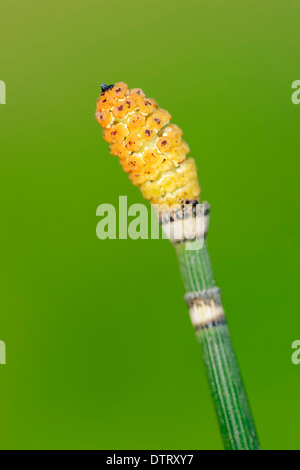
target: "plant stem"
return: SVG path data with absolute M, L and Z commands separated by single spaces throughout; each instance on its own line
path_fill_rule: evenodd
M 186 291 L 186 300 L 189 305 L 192 322 L 195 328 L 196 334 L 201 347 L 212 396 L 216 410 L 225 449 L 238 450 L 258 450 L 259 446 L 254 424 L 240 372 L 232 345 L 221 302 L 220 291 L 216 288 L 205 240 L 199 249 L 199 239 L 193 242 L 186 242 L 175 244 Z

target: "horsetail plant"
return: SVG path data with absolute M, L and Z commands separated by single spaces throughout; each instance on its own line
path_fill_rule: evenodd
M 227 326 L 221 301 L 220 290 L 215 284 L 206 243 L 210 206 L 206 203 L 200 204 L 200 192 L 195 161 L 191 158 L 186 158 L 190 148 L 182 139 L 182 130 L 177 126 L 170 123 L 171 115 L 166 111 L 159 108 L 154 100 L 146 97 L 142 90 L 138 88 L 129 90 L 125 83 L 120 82 L 113 85 L 101 84 L 101 94 L 97 102 L 96 119 L 103 128 L 103 137 L 110 145 L 110 152 L 120 158 L 121 167 L 128 173 L 133 184 L 139 187 L 143 195 L 156 209 L 163 229 L 175 247 L 186 291 L 185 299 L 189 307 L 190 317 L 200 344 L 211 391 L 225 448 L 235 450 L 258 450 L 259 446 L 254 424 Z

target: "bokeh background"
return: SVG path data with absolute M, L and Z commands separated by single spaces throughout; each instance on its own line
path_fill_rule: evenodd
M 185 137 L 198 164 L 203 197 L 212 204 L 209 245 L 216 281 L 222 288 L 224 305 L 263 449 L 300 449 L 300 365 L 291 364 L 291 343 L 300 337 L 299 298 L 299 143 L 300 107 L 291 103 L 291 83 L 299 78 L 299 2 L 295 0 L 226 0 L 139 0 L 43 0 L 1 0 L 0 79 L 7 83 L 7 105 L 0 105 L 0 169 L 1 259 L 0 282 L 0 338 L 7 346 L 7 364 L 0 366 L 0 448 L 9 449 L 222 449 L 221 441 L 198 346 L 189 319 L 175 253 L 167 240 L 99 240 L 96 236 L 96 207 L 104 202 L 118 206 L 119 195 L 128 195 L 128 204 L 144 202 L 138 190 L 133 187 L 101 137 L 101 128 L 93 119 L 100 82 L 126 81 L 132 87 L 141 87 L 174 115 L 172 120 L 184 129 Z

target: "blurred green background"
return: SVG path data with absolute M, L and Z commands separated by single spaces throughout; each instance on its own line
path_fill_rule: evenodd
M 300 106 L 291 104 L 291 83 L 299 78 L 299 1 L 184 0 L 120 1 L 72 0 L 1 0 L 0 79 L 7 83 L 7 105 L 0 105 L 1 200 L 0 338 L 7 344 L 7 364 L 0 366 L 0 448 L 5 449 L 221 449 L 222 445 L 198 346 L 183 298 L 184 291 L 174 250 L 167 240 L 99 240 L 96 236 L 96 207 L 104 202 L 118 205 L 118 195 L 128 195 L 128 204 L 144 202 L 140 193 L 128 180 L 115 157 L 110 156 L 99 125 L 93 120 L 100 82 L 126 81 L 132 87 L 140 87 L 173 114 L 173 121 L 182 127 L 198 166 L 203 198 L 212 204 L 209 245 L 216 281 L 221 287 L 230 330 L 248 392 L 263 449 L 300 449 L 299 366 L 291 364 L 291 343 L 300 337 L 299 302 L 299 244 L 298 195 Z

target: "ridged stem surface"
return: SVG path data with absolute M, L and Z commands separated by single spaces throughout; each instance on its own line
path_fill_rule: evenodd
M 216 410 L 225 449 L 232 450 L 259 450 L 259 444 L 255 428 L 235 354 L 232 345 L 227 325 L 223 318 L 196 329 L 196 334 L 200 344 L 208 378 L 212 396 Z M 207 248 L 206 241 L 201 249 L 191 250 L 192 242 L 177 245 L 176 249 L 187 294 L 195 294 L 207 291 L 216 286 L 213 275 Z

